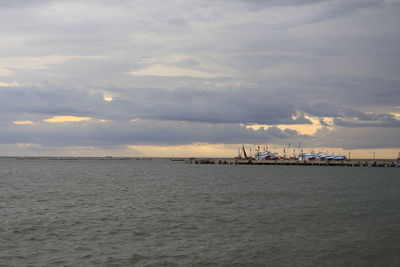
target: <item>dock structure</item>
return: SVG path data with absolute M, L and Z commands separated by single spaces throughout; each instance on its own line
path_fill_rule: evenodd
M 270 160 L 239 159 L 223 159 L 201 158 L 189 158 L 184 160 L 186 164 L 212 164 L 235 165 L 286 165 L 309 166 L 336 166 L 359 167 L 398 167 L 399 163 L 395 161 L 373 160 L 344 160 L 336 161 L 318 160 L 308 161 L 288 159 Z

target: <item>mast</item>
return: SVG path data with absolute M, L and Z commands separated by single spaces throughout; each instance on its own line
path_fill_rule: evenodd
M 247 159 L 248 157 L 244 147 L 244 146 L 243 144 L 242 149 L 244 154 L 244 158 Z

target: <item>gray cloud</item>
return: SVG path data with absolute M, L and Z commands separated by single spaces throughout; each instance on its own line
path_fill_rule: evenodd
M 383 129 L 379 127 L 371 127 L 365 126 L 363 127 L 339 127 L 333 131 L 327 129 L 323 129 L 317 132 L 315 136 L 314 143 L 329 147 L 342 147 L 345 149 L 355 149 L 378 148 L 393 148 L 399 146 L 398 137 L 400 133 L 399 127 L 392 127 Z
M 19 8 L 23 7 L 23 8 L 35 6 L 39 6 L 44 5 L 51 2 L 53 0 L 33 0 L 35 1 L 29 0 L 18 0 L 12 1 L 4 0 L 0 0 L 0 8 Z
M 302 94 L 298 95 L 297 90 L 271 90 L 263 88 L 231 89 L 232 88 L 214 90 L 204 89 L 178 89 L 170 90 L 150 88 L 98 89 L 91 92 L 86 90 L 53 86 L 46 87 L 3 87 L 1 93 L 3 102 L 1 106 L 2 114 L 9 114 L 9 120 L 13 119 L 14 115 L 31 114 L 45 116 L 68 115 L 97 117 L 95 118 L 125 121 L 136 118 L 177 121 L 216 123 L 269 124 L 311 124 L 309 120 L 305 118 L 304 113 L 316 117 L 335 117 L 337 125 L 344 125 L 344 121 L 339 118 L 356 118 L 361 121 L 381 121 L 383 126 L 397 126 L 398 120 L 393 115 L 369 113 L 335 104 L 320 102 L 311 103 L 305 89 L 301 90 Z M 102 91 L 109 92 L 116 95 L 111 103 L 104 100 Z M 329 94 L 337 94 L 334 89 Z M 373 124 L 377 126 L 382 124 Z
M 240 143 L 255 143 L 280 142 L 280 140 L 287 140 L 293 138 L 308 138 L 307 136 L 301 135 L 294 131 L 282 131 L 274 126 L 267 129 L 254 130 L 235 124 L 218 124 L 190 123 L 166 121 L 142 120 L 131 122 L 87 122 L 53 123 L 39 122 L 38 124 L 28 125 L 13 125 L 6 127 L 1 127 L 0 143 L 4 144 L 23 143 L 32 143 L 47 146 L 111 146 L 140 144 L 163 145 L 175 145 L 188 144 L 196 142 L 217 143 L 235 144 Z
M 353 120 L 349 121 L 343 120 L 339 118 L 335 118 L 333 122 L 334 122 L 335 125 L 343 127 L 400 127 L 400 120 L 398 120 L 393 116 L 391 116 L 387 114 L 385 114 L 385 115 L 377 117 L 374 121 L 370 118 L 369 118 L 365 120 Z
M 28 128 L 12 125 L 13 120 L 30 120 L 38 122 L 45 118 L 58 115 L 87 116 L 114 121 L 117 130 L 99 129 L 100 125 L 89 124 L 84 130 L 93 135 L 93 144 L 123 145 L 132 141 L 131 136 L 143 143 L 161 143 L 162 135 L 150 134 L 157 131 L 165 133 L 165 144 L 180 143 L 170 136 L 179 136 L 181 143 L 198 142 L 257 142 L 264 138 L 276 142 L 289 138 L 290 133 L 271 128 L 259 132 L 246 129 L 239 124 L 309 124 L 306 114 L 316 117 L 334 117 L 335 131 L 318 137 L 340 141 L 344 133 L 356 135 L 366 128 L 371 133 L 378 129 L 387 134 L 385 142 L 373 142 L 385 146 L 399 144 L 393 134 L 399 126 L 399 120 L 392 113 L 399 113 L 400 89 L 400 41 L 398 13 L 400 6 L 394 1 L 367 0 L 329 1 L 318 0 L 252 1 L 106 1 L 87 2 L 86 1 L 0 1 L 0 32 L 2 39 L 0 46 L 0 124 L 4 128 L 0 135 L 2 142 L 33 142 L 44 143 L 38 136 L 62 135 L 66 145 L 92 143 L 87 137 L 78 142 L 78 132 L 40 123 Z M 141 117 L 143 130 L 132 129 L 129 120 Z M 103 93 L 112 94 L 113 102 L 103 101 Z M 102 130 L 108 133 L 110 140 L 100 134 Z M 351 144 L 347 146 L 360 147 L 366 143 Z M 371 143 L 374 134 L 364 137 Z M 165 73 L 157 75 L 161 68 Z M 20 85 L 7 86 L 15 82 Z

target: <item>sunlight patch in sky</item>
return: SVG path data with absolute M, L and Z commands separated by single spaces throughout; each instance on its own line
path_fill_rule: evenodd
M 0 81 L 0 87 L 15 87 L 20 85 L 16 82 L 15 81 L 11 83 L 3 82 Z M 0 71 L 1 73 L 1 68 Z
M 134 150 L 138 152 L 141 156 L 162 157 L 215 157 L 232 156 L 233 151 L 237 151 L 236 150 L 235 146 L 222 144 L 193 143 L 195 144 L 171 146 L 160 146 L 142 145 L 138 145 L 128 146 L 129 148 Z
M 87 117 L 71 116 L 54 116 L 54 117 L 42 120 L 45 122 L 55 123 L 70 122 L 77 122 L 90 120 L 92 119 L 91 117 Z
M 104 101 L 110 102 L 113 101 L 113 97 L 112 96 L 108 94 L 104 94 L 103 97 Z
M 19 125 L 34 124 L 34 122 L 32 121 L 27 120 L 25 121 L 13 121 L 14 124 Z
M 312 122 L 312 124 L 296 124 L 288 125 L 284 124 L 272 125 L 250 125 L 245 127 L 253 129 L 258 130 L 263 127 L 266 129 L 267 128 L 273 126 L 278 128 L 282 130 L 288 129 L 297 131 L 298 133 L 307 135 L 311 135 L 315 134 L 318 130 L 323 128 L 325 126 L 321 124 L 321 123 L 317 117 L 310 116 L 306 116 L 304 117 Z M 320 118 L 324 121 L 324 123 L 328 125 L 328 129 L 331 127 L 333 119 L 329 117 L 322 117 L 324 118 Z

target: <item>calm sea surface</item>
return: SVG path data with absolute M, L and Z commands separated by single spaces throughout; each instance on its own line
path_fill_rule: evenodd
M 396 168 L 357 168 L 339 167 L 188 165 L 168 160 L 28 160 L 0 159 L 0 266 L 400 266 L 400 170 Z

